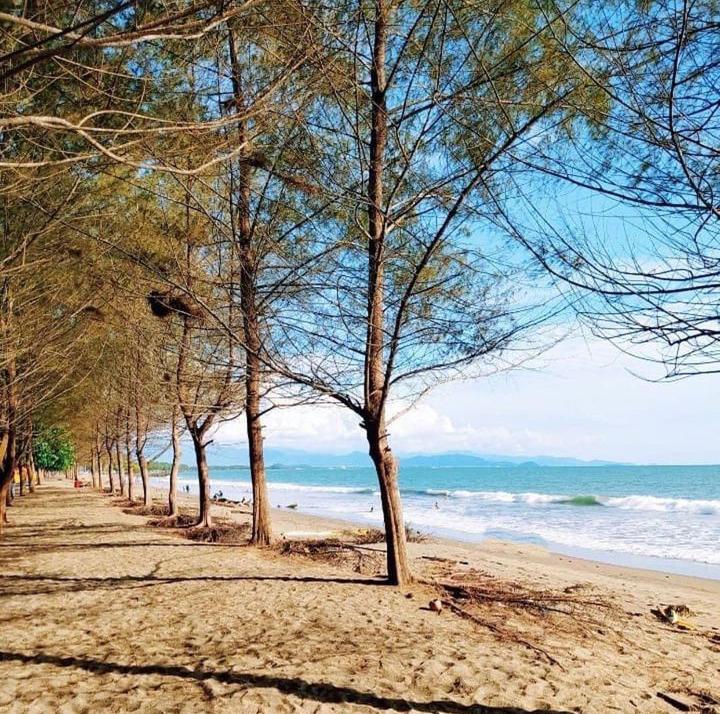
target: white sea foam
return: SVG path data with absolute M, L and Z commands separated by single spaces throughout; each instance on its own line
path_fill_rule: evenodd
M 676 498 L 663 498 L 648 496 L 632 496 L 598 499 L 605 505 L 629 510 L 670 511 L 675 511 L 700 514 L 701 515 L 720 515 L 720 500 L 711 500 Z
M 443 496 L 451 498 L 466 498 L 499 503 L 518 503 L 534 505 L 558 504 L 572 506 L 589 506 L 596 505 L 631 510 L 694 513 L 700 515 L 720 515 L 720 500 L 677 498 L 667 498 L 639 495 L 632 495 L 621 497 L 610 497 L 590 495 L 546 494 L 530 492 L 516 493 L 501 491 L 480 491 L 428 489 L 422 493 L 431 496 Z
M 591 528 L 579 514 L 558 520 L 549 520 L 544 513 L 525 510 L 514 515 L 495 509 L 488 515 L 466 513 L 461 510 L 427 508 L 416 504 L 405 509 L 405 517 L 416 529 L 439 529 L 450 534 L 465 534 L 478 538 L 493 536 L 509 540 L 536 538 L 550 546 L 554 545 L 599 551 L 631 554 L 639 556 L 685 560 L 720 565 L 720 550 L 715 546 L 717 534 L 697 528 L 693 535 L 685 534 L 680 538 L 677 529 L 658 515 L 649 523 L 646 530 L 639 530 L 636 521 L 618 521 L 604 522 L 604 519 L 593 520 Z
M 421 530 L 463 535 L 473 540 L 491 536 L 513 540 L 536 540 L 561 547 L 693 561 L 720 565 L 720 499 L 671 498 L 636 494 L 620 496 L 523 492 L 437 488 L 404 491 L 405 518 L 413 526 Z M 269 481 L 269 488 L 273 506 L 296 502 L 300 510 L 381 525 L 383 510 L 379 507 L 377 490 L 369 486 L 323 485 Z M 248 472 L 246 480 L 212 478 L 212 490 L 221 490 L 230 499 L 250 496 L 251 486 Z M 182 484 L 189 484 L 193 493 L 197 493 L 197 480 L 186 473 L 181 479 Z M 156 485 L 166 485 L 166 479 L 154 478 Z
M 291 491 L 344 494 L 370 494 L 377 493 L 373 488 L 365 487 L 325 486 L 311 485 L 289 482 L 268 482 L 268 488 L 272 491 Z M 252 485 L 250 481 L 230 480 L 211 478 L 211 484 L 213 489 L 224 487 L 245 490 L 251 489 Z M 193 485 L 197 484 L 197 478 L 190 479 L 179 479 L 179 483 L 185 483 Z

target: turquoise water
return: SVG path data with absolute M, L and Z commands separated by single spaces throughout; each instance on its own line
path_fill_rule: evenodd
M 646 466 L 447 468 L 401 467 L 400 480 L 406 522 L 421 531 L 471 541 L 493 538 L 544 545 L 552 550 L 614 563 L 720 578 L 720 466 Z M 271 502 L 275 508 L 296 504 L 298 511 L 380 526 L 382 520 L 376 479 L 372 468 L 348 468 L 285 467 L 268 469 Z M 251 495 L 248 469 L 211 469 L 212 489 L 231 499 Z M 193 472 L 181 473 L 181 482 L 196 490 Z

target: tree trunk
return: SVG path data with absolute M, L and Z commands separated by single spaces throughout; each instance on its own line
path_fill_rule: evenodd
M 211 500 L 210 497 L 210 485 L 209 472 L 206 455 L 206 447 L 202 440 L 202 435 L 192 431 L 191 432 L 196 459 L 198 475 L 199 493 L 199 508 L 198 517 L 196 525 L 201 525 L 208 528 L 212 523 L 210 511 Z
M 101 493 L 104 489 L 102 478 L 102 464 L 100 452 L 96 451 L 97 476 L 97 488 Z
M 385 408 L 389 386 L 386 371 L 384 344 L 385 331 L 384 294 L 386 222 L 384 187 L 385 158 L 388 134 L 386 56 L 389 9 L 384 0 L 376 0 L 372 57 L 370 73 L 371 97 L 371 125 L 367 187 L 368 195 L 367 207 L 368 231 L 367 257 L 368 261 L 367 329 L 365 351 L 365 380 L 364 387 L 365 425 L 371 458 L 374 463 L 379 482 L 386 535 L 388 580 L 391 584 L 404 585 L 413 579 L 408 562 L 401 502 L 397 479 L 397 464 L 386 441 Z
M 33 470 L 31 466 L 32 462 L 30 461 L 26 467 L 27 482 L 28 492 L 33 494 L 35 491 L 34 481 L 33 474 Z
M 260 418 L 259 391 L 260 382 L 259 373 L 259 362 L 255 355 L 251 356 L 248 350 L 248 361 L 256 362 L 255 369 L 247 372 L 246 379 L 246 416 L 251 476 L 253 495 L 253 517 L 251 543 L 258 545 L 268 545 L 271 541 L 271 530 L 269 502 L 264 461 L 263 441 Z
M 0 533 L 1 535 L 5 524 L 8 523 L 7 515 L 6 511 L 7 501 L 10 484 L 9 482 L 1 484 L 3 485 L 0 488 Z
M 0 517 L 0 530 L 8 521 L 6 509 L 12 502 L 12 485 L 17 459 L 17 445 L 16 422 L 18 404 L 16 380 L 17 375 L 14 352 L 7 350 L 5 374 L 6 380 L 6 412 L 5 416 L 7 425 L 6 433 L 3 441 L 5 445 L 4 456 L 0 465 L 0 497 L 2 513 Z M 12 312 L 12 302 L 9 302 L 8 313 Z
M 101 492 L 103 491 L 102 472 L 101 451 L 99 437 L 96 429 L 95 442 L 95 452 L 97 463 L 97 487 Z
M 136 391 L 135 412 L 135 442 L 136 454 L 142 483 L 143 493 L 143 502 L 145 507 L 149 508 L 151 504 L 151 496 L 149 486 L 149 477 L 147 461 L 144 455 L 144 449 L 147 439 L 147 422 L 143 417 L 139 399 Z M 129 433 L 129 418 L 128 420 L 128 435 Z
M 245 407 L 252 488 L 253 492 L 253 517 L 251 543 L 258 545 L 268 545 L 271 540 L 270 512 L 265 469 L 260 404 L 260 395 L 262 375 L 260 359 L 261 341 L 256 296 L 257 270 L 257 256 L 254 248 L 250 207 L 252 174 L 249 162 L 241 162 L 238 167 L 237 214 L 237 232 L 239 240 L 240 292 L 245 342 L 246 368 L 246 386 Z M 232 70 L 232 86 L 237 111 L 242 113 L 245 105 L 241 69 L 237 56 L 233 31 L 229 29 L 229 53 Z M 237 124 L 239 145 L 246 143 L 246 122 L 241 120 Z
M 151 503 L 151 495 L 149 487 L 149 477 L 147 461 L 145 457 L 142 449 L 138 449 L 136 453 L 140 472 L 143 490 L 143 501 L 145 507 L 150 507 Z
M 95 451 L 93 446 L 90 453 L 91 459 L 90 467 L 91 469 L 91 480 L 93 489 L 97 489 L 97 477 L 96 466 Z
M 31 468 L 31 472 L 34 484 L 39 486 L 40 482 L 40 470 L 37 469 L 35 464 L 34 457 L 31 452 L 30 460 Z
M 128 489 L 128 500 L 133 503 L 134 500 L 134 481 L 132 471 L 132 455 L 129 437 L 126 440 L 126 463 L 127 467 Z
M 172 424 L 172 442 L 173 456 L 169 480 L 169 490 L 168 499 L 169 515 L 176 516 L 178 512 L 177 499 L 177 485 L 178 475 L 180 464 L 181 450 L 178 419 L 179 421 L 178 406 L 173 409 Z
M 115 442 L 115 447 L 117 466 L 117 470 L 119 483 L 120 495 L 125 495 L 125 483 L 121 455 L 119 437 Z
M 113 460 L 112 445 L 107 445 L 106 449 L 108 456 L 108 471 L 109 485 L 110 493 L 114 495 L 115 493 L 115 484 L 113 474 Z
M 398 473 L 397 462 L 388 444 L 383 418 L 379 426 L 368 425 L 367 436 L 370 456 L 375 466 L 379 484 L 386 536 L 388 582 L 395 585 L 402 585 L 413 581 L 407 553 L 405 525 L 403 519 L 401 499 L 397 477 Z
M 25 493 L 25 486 L 24 469 L 23 465 L 18 468 L 19 483 L 18 481 L 19 491 L 19 495 L 24 497 Z
M 6 477 L 5 466 L 6 457 L 10 439 L 9 432 L 5 432 L 0 440 L 0 534 L 2 533 L 3 527 L 7 521 L 6 508 L 7 491 L 10 483 Z

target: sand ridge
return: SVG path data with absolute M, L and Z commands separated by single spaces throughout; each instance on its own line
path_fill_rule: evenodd
M 620 608 L 621 620 L 608 615 L 606 627 L 545 629 L 544 619 L 508 608 L 506 626 L 528 628 L 562 666 L 557 666 L 532 649 L 446 611 L 439 616 L 424 609 L 429 591 L 422 585 L 402 590 L 385 586 L 381 580 L 319 562 L 246 547 L 197 544 L 146 526 L 147 518 L 123 513 L 109 497 L 87 491 L 75 492 L 67 482 L 49 482 L 11 508 L 12 525 L 0 542 L 0 676 L 0 710 L 11 712 L 344 712 L 385 711 L 450 712 L 676 712 L 656 692 L 676 693 L 699 707 L 699 692 L 720 699 L 720 646 L 707 638 L 719 624 L 720 583 L 600 566 L 505 544 L 470 546 L 437 541 L 412 546 L 417 570 L 438 564 L 422 556 L 466 559 L 473 568 L 541 585 L 590 587 Z M 697 631 L 681 632 L 659 624 L 648 611 L 653 602 L 683 600 L 697 613 Z M 334 524 L 287 513 L 279 518 L 278 530 L 332 529 Z

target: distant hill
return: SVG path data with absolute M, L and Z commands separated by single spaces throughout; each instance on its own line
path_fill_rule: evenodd
M 613 462 L 596 460 L 588 461 L 573 458 L 546 456 L 514 456 L 487 454 L 457 453 L 448 452 L 439 454 L 398 454 L 402 467 L 417 467 L 434 468 L 449 467 L 460 468 L 465 467 L 496 468 L 500 467 L 591 466 L 618 465 Z M 265 462 L 269 467 L 290 466 L 331 467 L 369 467 L 372 463 L 365 452 L 353 452 L 342 454 L 327 454 L 288 449 L 266 448 L 265 453 Z M 210 465 L 216 467 L 247 466 L 248 460 L 245 446 L 241 444 L 229 445 L 212 444 L 208 449 L 208 460 Z
M 404 466 L 443 467 L 502 467 L 515 466 L 530 467 L 535 466 L 539 467 L 548 466 L 601 466 L 614 465 L 614 462 L 594 460 L 588 461 L 567 457 L 535 456 L 529 457 L 525 456 L 487 455 L 478 455 L 463 453 L 442 453 L 444 454 L 411 456 L 401 459 Z

